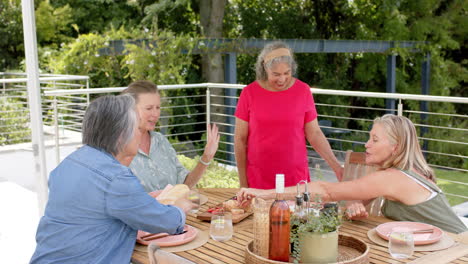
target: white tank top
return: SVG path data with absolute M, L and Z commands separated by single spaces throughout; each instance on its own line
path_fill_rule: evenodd
M 433 198 L 437 195 L 437 192 L 434 191 L 423 183 L 417 179 L 407 174 L 406 172 L 402 171 L 400 172 L 402 172 L 408 177 L 423 187 L 429 191 L 430 191 L 430 196 L 425 200 L 427 201 Z

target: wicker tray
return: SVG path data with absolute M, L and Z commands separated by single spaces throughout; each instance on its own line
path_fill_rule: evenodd
M 369 251 L 369 247 L 366 243 L 359 239 L 344 235 L 339 235 L 339 246 L 338 263 L 355 264 L 366 264 L 370 262 L 368 257 Z M 246 249 L 246 263 L 253 264 L 275 264 L 288 263 L 286 262 L 276 261 L 267 259 L 257 255 L 253 253 L 253 240 L 247 244 Z

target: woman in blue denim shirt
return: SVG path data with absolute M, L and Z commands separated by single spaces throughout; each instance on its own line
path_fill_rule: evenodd
M 84 145 L 66 158 L 51 173 L 49 179 L 49 198 L 44 215 L 40 221 L 36 236 L 37 246 L 30 263 L 129 263 L 136 239 L 137 229 L 153 233 L 165 232 L 174 234 L 182 232 L 185 222 L 185 212 L 191 208 L 191 203 L 183 198 L 175 206 L 163 205 L 147 194 L 128 166 L 137 152 L 141 134 L 138 129 L 139 117 L 135 107 L 135 100 L 129 95 L 99 97 L 90 104 L 84 116 L 82 132 Z

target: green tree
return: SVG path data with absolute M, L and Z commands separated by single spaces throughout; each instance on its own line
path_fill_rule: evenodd
M 17 69 L 22 58 L 24 58 L 23 32 L 22 27 L 21 9 L 20 0 L 0 0 L 0 67 L 0 71 L 3 71 L 7 69 Z
M 74 29 L 70 28 L 69 35 L 75 38 L 80 34 L 97 33 L 95 34 L 103 33 L 111 28 L 119 28 L 123 26 L 129 28 L 127 29 L 138 27 L 143 17 L 140 2 L 146 3 L 147 1 L 107 0 L 95 0 L 91 1 L 85 0 L 54 0 L 49 3 L 57 10 L 68 6 L 72 9 L 71 18 Z
M 117 87 L 122 86 L 128 83 L 130 79 L 126 77 L 127 73 L 120 65 L 123 55 L 118 55 L 100 56 L 100 49 L 109 48 L 109 43 L 111 40 L 126 39 L 131 39 L 136 35 L 128 32 L 123 28 L 117 29 L 112 29 L 102 35 L 92 33 L 80 35 L 76 40 L 62 46 L 60 50 L 52 53 L 47 58 L 47 71 L 58 74 L 65 74 L 88 75 L 90 78 L 91 87 Z
M 71 41 L 71 36 L 67 36 L 66 33 L 68 33 L 72 20 L 72 9 L 67 5 L 55 9 L 50 5 L 49 1 L 42 1 L 36 9 L 36 24 L 37 40 L 42 46 L 49 45 L 54 48 L 57 48 L 61 43 Z

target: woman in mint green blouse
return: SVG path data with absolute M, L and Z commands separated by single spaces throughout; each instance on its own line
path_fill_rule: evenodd
M 135 98 L 140 118 L 139 128 L 142 133 L 141 141 L 138 152 L 130 165 L 130 167 L 141 183 L 147 192 L 164 189 L 166 185 L 183 183 L 188 185 L 192 189 L 200 179 L 213 158 L 218 148 L 219 138 L 218 129 L 216 125 L 211 126 L 207 124 L 208 137 L 204 152 L 195 168 L 191 172 L 181 165 L 176 155 L 176 152 L 164 135 L 154 131 L 156 124 L 159 120 L 161 103 L 160 95 L 156 85 L 149 81 L 137 81 L 130 84 L 123 92 L 131 95 Z
M 355 180 L 337 183 L 325 182 L 310 182 L 308 188 L 315 193 L 320 194 L 325 201 L 356 200 L 369 201 L 377 197 L 383 196 L 385 201 L 381 211 L 386 217 L 400 221 L 413 221 L 431 224 L 449 232 L 457 233 L 466 232 L 467 228 L 450 207 L 442 191 L 437 187 L 434 173 L 425 160 L 419 145 L 417 134 L 414 124 L 407 118 L 388 114 L 374 120 L 374 124 L 370 133 L 370 137 L 366 144 L 366 164 L 378 166 L 380 170 Z M 243 189 L 237 194 L 240 201 L 256 196 L 270 196 L 274 195 L 274 190 Z M 285 192 L 295 195 L 295 187 L 291 188 L 286 188 Z M 357 215 L 353 213 L 354 217 L 367 214 L 362 212 Z

